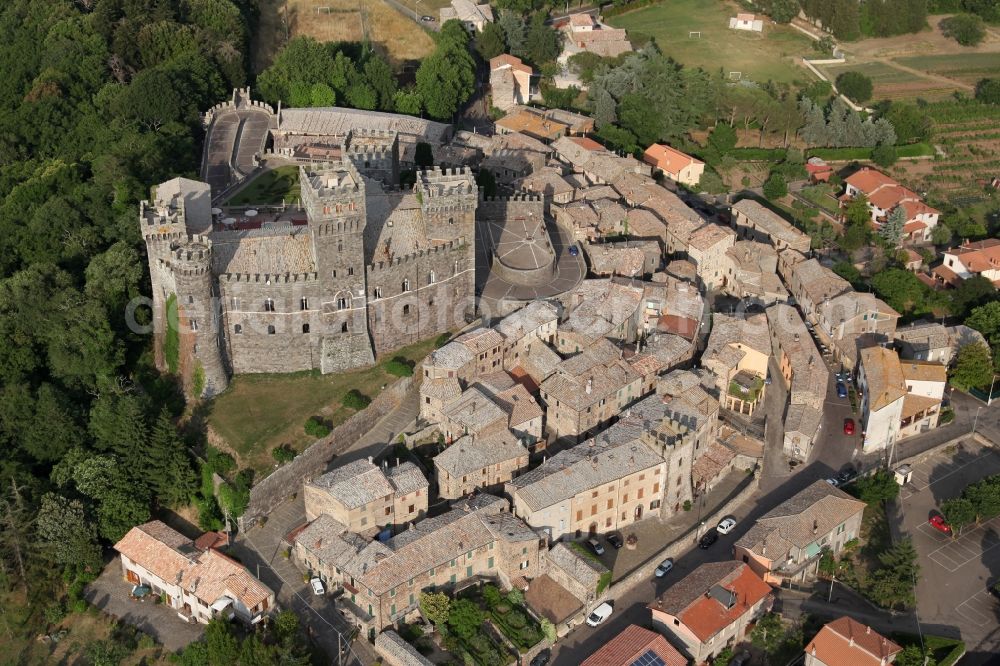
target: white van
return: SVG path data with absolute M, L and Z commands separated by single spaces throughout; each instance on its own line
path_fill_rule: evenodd
M 606 602 L 596 607 L 587 618 L 586 623 L 590 626 L 595 627 L 601 624 L 612 614 L 613 610 L 611 606 Z

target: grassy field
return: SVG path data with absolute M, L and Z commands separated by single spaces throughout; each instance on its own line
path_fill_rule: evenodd
M 360 42 L 367 39 L 383 52 L 396 67 L 406 62 L 419 60 L 431 53 L 434 47 L 433 38 L 410 16 L 405 16 L 382 0 L 261 0 L 257 34 L 254 43 L 254 67 L 257 72 L 267 67 L 287 38 L 304 35 L 326 42 Z M 437 17 L 437 8 L 442 0 L 420 0 L 419 12 Z M 413 0 L 400 0 L 405 7 L 413 7 Z
M 303 427 L 308 417 L 316 415 L 335 425 L 343 422 L 353 411 L 342 406 L 339 401 L 351 388 L 373 398 L 383 387 L 397 378 L 385 372 L 384 361 L 376 366 L 347 372 L 322 375 L 318 371 L 276 375 L 270 374 L 236 375 L 228 390 L 209 404 L 210 412 L 208 422 L 213 432 L 224 440 L 224 444 L 237 455 L 241 466 L 250 466 L 260 474 L 273 467 L 272 449 L 285 443 L 299 452 L 314 440 L 305 434 Z M 402 349 L 391 356 L 401 356 L 412 361 L 422 360 L 436 344 L 433 338 Z
M 961 82 L 973 85 L 983 78 L 996 75 L 1000 70 L 1000 53 L 969 53 L 967 54 L 939 55 L 927 55 L 897 58 L 893 60 L 907 67 L 955 79 Z
M 226 203 L 232 206 L 291 203 L 299 200 L 300 195 L 299 178 L 299 167 L 292 165 L 278 167 L 266 172 L 259 176 L 244 189 L 240 191 Z
M 761 82 L 769 80 L 788 83 L 796 81 L 809 82 L 813 77 L 797 63 L 800 56 L 812 54 L 810 40 L 790 27 L 765 24 L 763 34 L 728 29 L 728 20 L 738 12 L 736 5 L 715 0 L 671 0 L 609 19 L 611 24 L 629 31 L 630 37 L 652 36 L 662 51 L 685 65 L 702 67 L 708 71 L 740 72 L 743 78 Z M 701 38 L 689 38 L 689 32 L 701 31 Z

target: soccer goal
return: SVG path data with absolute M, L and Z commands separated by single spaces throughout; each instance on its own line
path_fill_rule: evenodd
M 701 31 L 690 31 L 689 34 L 689 39 L 700 39 L 702 35 Z
M 328 6 L 319 6 L 315 8 L 316 14 L 330 14 L 332 11 L 332 7 Z
M 741 80 L 742 76 L 742 72 L 738 71 L 730 71 L 728 75 L 730 80 L 737 81 Z

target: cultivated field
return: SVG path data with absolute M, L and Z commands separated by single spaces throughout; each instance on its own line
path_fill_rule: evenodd
M 763 34 L 728 29 L 729 18 L 741 11 L 734 3 L 722 3 L 717 0 L 671 0 L 608 19 L 613 26 L 627 29 L 631 38 L 646 36 L 654 38 L 663 53 L 686 65 L 701 67 L 708 71 L 740 72 L 742 77 L 759 82 L 770 80 L 787 83 L 811 81 L 814 77 L 799 64 L 801 56 L 812 54 L 811 40 L 791 27 L 774 25 L 766 21 Z M 700 32 L 701 38 L 690 38 L 690 32 Z
M 397 67 L 407 61 L 422 59 L 433 51 L 434 45 L 432 38 L 410 15 L 405 16 L 383 0 L 261 0 L 258 30 L 255 46 L 255 70 L 260 71 L 268 65 L 287 38 L 303 35 L 327 42 L 360 42 L 367 39 L 383 52 Z M 428 8 L 429 1 L 421 0 L 418 10 L 423 14 L 437 15 L 437 10 Z M 400 0 L 403 7 L 413 8 L 413 0 Z
M 981 79 L 986 77 L 995 76 L 1000 72 L 1000 52 L 935 55 L 929 55 L 895 58 L 894 62 L 910 68 L 950 78 L 973 86 Z
M 820 68 L 833 82 L 841 73 L 848 71 L 857 71 L 871 78 L 874 85 L 873 100 L 913 100 L 918 97 L 930 101 L 938 100 L 951 95 L 957 91 L 964 90 L 960 84 L 949 80 L 925 76 L 918 72 L 896 66 L 894 61 L 883 61 L 853 62 L 849 59 L 846 65 L 825 65 Z

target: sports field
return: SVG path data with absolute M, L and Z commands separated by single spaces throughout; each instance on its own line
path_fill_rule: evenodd
M 654 38 L 663 53 L 686 65 L 701 67 L 713 73 L 722 69 L 728 76 L 730 72 L 739 72 L 742 78 L 762 82 L 769 80 L 790 83 L 796 81 L 807 82 L 815 78 L 799 64 L 801 56 L 812 56 L 811 41 L 804 35 L 787 26 L 781 26 L 765 21 L 763 34 L 728 29 L 729 19 L 739 11 L 737 5 L 716 0 L 670 0 L 609 19 L 610 24 L 627 30 L 631 38 L 646 36 Z M 692 36 L 691 32 L 700 33 L 700 37 Z

